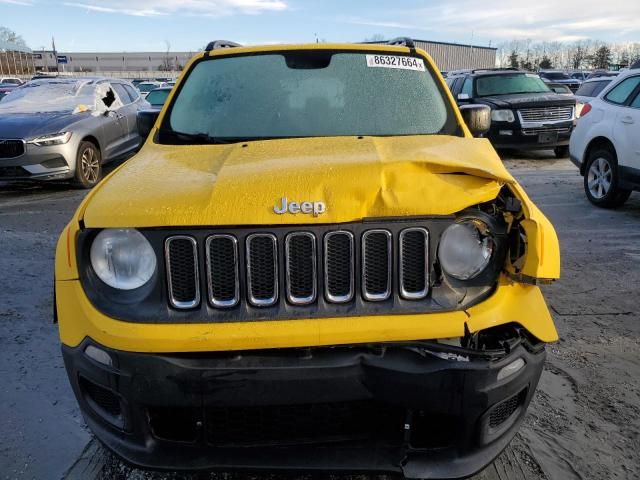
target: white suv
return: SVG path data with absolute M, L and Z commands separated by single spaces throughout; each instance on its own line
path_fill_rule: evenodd
M 580 117 L 570 139 L 570 157 L 573 163 L 577 165 L 584 178 L 585 193 L 589 201 L 599 207 L 614 208 L 622 205 L 629 197 L 632 190 L 640 190 L 640 69 L 632 69 L 618 75 L 607 88 L 583 107 Z

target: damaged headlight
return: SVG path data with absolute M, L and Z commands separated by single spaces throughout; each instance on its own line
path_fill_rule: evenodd
M 156 255 L 149 242 L 141 233 L 134 229 L 105 229 L 96 236 L 91 246 L 90 253 L 91 264 L 98 277 L 105 283 L 114 288 L 122 290 L 133 290 L 146 284 L 152 277 L 156 269 Z
M 496 249 L 496 243 L 487 224 L 480 219 L 464 219 L 450 226 L 443 232 L 438 249 L 438 257 L 443 270 L 449 275 L 459 280 L 470 280 L 482 273 L 489 264 Z
M 48 146 L 64 144 L 68 143 L 72 136 L 72 132 L 63 132 L 59 133 L 44 135 L 40 136 L 29 141 L 28 143 L 33 144 L 39 146 Z

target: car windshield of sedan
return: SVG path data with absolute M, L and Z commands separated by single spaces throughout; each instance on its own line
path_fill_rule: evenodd
M 295 137 L 378 135 L 458 134 L 459 130 L 451 105 L 447 102 L 443 89 L 421 57 L 370 52 L 305 51 L 205 59 L 196 64 L 185 80 L 171 105 L 160 132 L 160 141 L 170 143 L 216 142 Z
M 547 93 L 551 91 L 547 85 L 536 75 L 523 73 L 517 74 L 505 74 L 480 76 L 476 80 L 475 88 L 477 97 L 514 94 L 535 93 Z

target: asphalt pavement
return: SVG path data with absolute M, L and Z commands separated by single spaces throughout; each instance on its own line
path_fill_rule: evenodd
M 519 435 L 496 463 L 474 478 L 480 480 L 640 479 L 640 383 L 640 305 L 640 193 L 634 193 L 625 206 L 612 212 L 591 207 L 583 194 L 581 177 L 567 159 L 556 160 L 544 153 L 509 158 L 504 161 L 540 208 L 550 217 L 559 234 L 562 251 L 562 280 L 543 288 L 562 340 L 548 347 L 548 361 L 541 383 Z M 128 468 L 102 450 L 86 429 L 67 381 L 60 352 L 56 326 L 52 322 L 52 290 L 54 250 L 57 237 L 86 192 L 59 185 L 12 185 L 0 183 L 0 400 L 0 479 L 109 479 L 248 478 L 234 475 L 205 475 L 155 474 Z M 257 479 L 280 478 L 272 475 L 252 476 Z

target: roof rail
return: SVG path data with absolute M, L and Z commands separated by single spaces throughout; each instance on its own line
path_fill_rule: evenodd
M 496 67 L 494 68 L 484 68 L 472 69 L 470 73 L 474 73 L 484 71 L 522 71 L 518 68 L 514 67 Z
M 240 47 L 241 45 L 235 42 L 224 40 L 215 40 L 208 43 L 205 49 L 205 52 L 209 52 L 216 49 Z
M 398 37 L 388 41 L 387 44 L 392 45 L 402 45 L 407 47 L 411 49 L 415 49 L 415 45 L 413 39 L 412 39 L 408 37 Z

